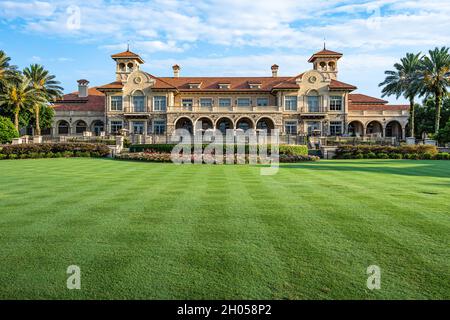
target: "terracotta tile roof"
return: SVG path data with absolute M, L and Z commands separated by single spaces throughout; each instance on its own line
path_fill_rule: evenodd
M 82 98 L 78 97 L 78 92 L 74 92 L 69 94 L 64 95 L 62 99 L 55 102 L 53 108 L 57 111 L 83 111 L 104 112 L 105 108 L 105 97 L 103 93 L 97 90 L 97 87 L 93 87 L 88 89 L 88 97 Z
M 324 49 L 312 55 L 308 62 L 314 62 L 314 60 L 318 57 L 327 57 L 325 56 L 333 57 L 337 57 L 338 59 L 344 55 L 341 53 L 325 49 Z
M 350 84 L 345 83 L 340 81 L 335 80 L 331 80 L 330 86 L 330 89 L 339 90 L 339 89 L 346 90 L 356 90 L 357 88 L 357 87 Z
M 222 92 L 227 90 L 232 91 L 270 91 L 278 89 L 298 89 L 299 87 L 296 81 L 297 78 L 301 78 L 303 74 L 292 77 L 157 77 L 148 73 L 145 73 L 156 81 L 152 89 L 175 89 L 181 91 L 197 92 L 202 91 L 217 91 Z M 355 90 L 356 87 L 336 80 L 331 80 L 330 89 Z M 97 88 L 101 91 L 112 90 L 121 90 L 124 85 L 120 82 L 113 82 L 99 87 Z M 222 89 L 218 86 L 221 84 L 229 84 L 229 89 Z M 201 84 L 201 88 L 191 88 L 191 84 Z M 258 88 L 250 88 L 250 84 L 257 84 L 261 86 Z
M 362 94 L 349 94 L 349 99 L 350 103 L 359 104 L 386 104 L 389 102 L 378 98 L 373 97 Z
M 139 63 L 144 63 L 144 61 L 139 55 L 128 50 L 126 51 L 111 55 L 111 58 L 115 59 L 118 58 L 132 58 L 137 59 L 141 62 Z
M 220 91 L 222 92 L 227 90 L 234 91 L 270 91 L 279 84 L 289 80 L 291 77 L 162 77 L 156 78 L 156 79 L 166 83 L 181 91 Z M 190 89 L 188 85 L 194 83 L 201 83 L 201 89 Z M 256 88 L 252 90 L 249 86 L 250 82 L 252 84 L 260 83 L 261 85 L 260 89 Z M 230 89 L 220 89 L 218 84 L 225 84 L 225 83 L 230 85 Z
M 349 111 L 394 111 L 409 110 L 409 105 L 398 105 L 378 104 L 356 104 L 350 103 L 349 106 Z
M 274 86 L 274 89 L 298 89 L 299 87 L 299 86 L 296 81 L 296 79 L 301 78 L 302 78 L 303 74 L 303 73 L 298 75 L 297 76 L 291 77 Z
M 97 87 L 98 90 L 102 91 L 104 89 L 122 89 L 123 87 L 123 86 L 122 82 L 116 82 L 118 81 L 101 86 Z
M 168 83 L 160 78 L 154 76 L 150 74 L 145 73 L 156 81 L 155 85 L 152 89 L 176 89 L 174 86 L 169 83 Z M 124 86 L 122 82 L 118 81 L 117 81 L 97 87 L 97 89 L 101 91 L 112 90 L 121 90 Z

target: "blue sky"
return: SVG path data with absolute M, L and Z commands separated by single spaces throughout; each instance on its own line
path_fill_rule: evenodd
M 280 66 L 280 75 L 295 75 L 311 68 L 307 61 L 311 54 L 321 49 L 325 37 L 328 49 L 342 52 L 344 56 L 339 64 L 339 80 L 359 86 L 358 92 L 380 97 L 378 85 L 384 78 L 383 72 L 407 52 L 424 52 L 433 47 L 450 45 L 450 0 L 434 0 L 409 1 L 405 0 L 350 1 L 342 0 L 261 0 L 257 1 L 231 0 L 184 1 L 179 0 L 132 1 L 128 0 L 52 1 L 16 1 L 0 1 L 0 48 L 13 58 L 13 63 L 22 68 L 32 63 L 41 63 L 58 77 L 67 92 L 75 91 L 77 79 L 86 78 L 94 85 L 100 85 L 114 81 L 114 63 L 110 58 L 110 54 L 126 50 L 128 40 L 132 51 L 141 55 L 146 62 L 142 69 L 158 76 L 172 76 L 171 66 L 176 63 L 181 65 L 181 76 L 258 76 L 271 75 L 270 66 L 275 63 Z M 390 97 L 392 103 L 403 102 Z

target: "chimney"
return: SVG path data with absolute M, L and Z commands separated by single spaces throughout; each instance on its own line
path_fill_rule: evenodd
M 272 72 L 272 77 L 277 77 L 278 75 L 278 70 L 279 66 L 275 64 L 274 65 L 273 64 L 271 68 Z
M 180 69 L 181 69 L 179 65 L 175 64 L 177 65 L 175 65 L 171 68 L 173 68 L 173 76 L 176 78 L 180 77 L 179 76 Z
M 88 97 L 88 89 L 89 81 L 84 79 L 82 79 L 77 81 L 78 83 L 78 95 L 81 99 L 82 98 Z

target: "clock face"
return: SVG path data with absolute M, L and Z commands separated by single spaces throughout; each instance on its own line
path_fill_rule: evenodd
M 309 78 L 309 82 L 311 83 L 315 83 L 317 80 L 318 79 L 314 76 L 312 76 Z
M 142 78 L 140 77 L 136 77 L 134 80 L 134 81 L 136 84 L 140 84 L 142 82 Z

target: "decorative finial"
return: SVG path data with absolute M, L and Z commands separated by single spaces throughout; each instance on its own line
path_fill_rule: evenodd
M 324 50 L 326 50 L 326 38 L 324 38 Z
M 131 51 L 130 50 L 130 42 L 128 39 L 127 44 L 127 52 Z

